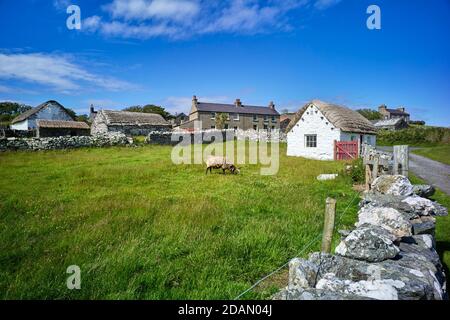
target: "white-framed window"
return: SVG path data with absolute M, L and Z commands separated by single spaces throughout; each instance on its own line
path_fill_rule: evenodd
M 266 115 L 264 115 L 264 122 L 268 122 L 268 116 Z
M 309 134 L 305 135 L 305 146 L 308 148 L 313 148 L 317 147 L 317 135 L 315 134 Z
M 216 113 L 215 112 L 211 112 L 211 119 L 214 120 L 215 120 Z
M 271 118 L 272 122 L 276 122 L 276 120 L 275 116 L 272 116 L 272 120 Z
M 234 113 L 233 116 L 233 120 L 235 121 L 239 121 L 239 113 Z
M 258 115 L 254 114 L 253 117 L 253 121 L 258 121 Z

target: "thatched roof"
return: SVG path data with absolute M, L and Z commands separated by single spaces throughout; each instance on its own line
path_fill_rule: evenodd
M 103 114 L 105 118 L 108 125 L 164 125 L 171 126 L 160 114 L 152 113 L 147 113 L 133 112 L 123 111 L 103 110 L 98 111 Z
M 357 112 L 346 107 L 334 104 L 327 103 L 319 100 L 314 100 L 304 105 L 304 106 L 297 112 L 285 131 L 289 132 L 296 123 L 302 118 L 303 114 L 309 106 L 313 105 L 318 108 L 327 120 L 337 128 L 345 132 L 369 134 L 376 134 L 376 128 L 370 121 Z
M 37 121 L 37 126 L 40 128 L 58 128 L 79 129 L 88 129 L 90 128 L 88 124 L 84 122 L 74 121 L 54 120 L 44 120 L 40 119 L 38 120 Z
M 10 122 L 13 124 L 22 121 L 26 120 L 26 119 L 35 114 L 49 105 L 54 105 L 59 107 L 65 111 L 67 112 L 66 110 L 61 104 L 54 100 L 49 100 L 21 114 L 15 118 Z M 68 115 L 70 115 L 69 112 Z

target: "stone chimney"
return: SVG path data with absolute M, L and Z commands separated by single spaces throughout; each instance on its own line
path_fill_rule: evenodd
M 242 107 L 242 103 L 241 103 L 240 99 L 237 98 L 235 101 L 235 106 L 238 107 Z
M 400 107 L 396 109 L 399 111 L 404 112 L 405 112 L 405 107 Z
M 192 99 L 192 106 L 193 108 L 197 108 L 198 102 L 196 95 L 194 95 Z
M 273 101 L 270 101 L 269 106 L 268 107 L 273 110 L 275 110 L 275 105 Z
M 97 110 L 96 112 L 92 103 L 90 106 L 90 109 L 89 120 L 92 122 L 95 118 L 97 114 Z
M 386 112 L 387 106 L 383 104 L 384 105 L 379 106 L 378 111 L 379 109 L 380 114 L 382 112 Z

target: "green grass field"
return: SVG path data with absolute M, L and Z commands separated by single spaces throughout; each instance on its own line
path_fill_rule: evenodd
M 280 172 L 274 176 L 260 176 L 258 165 L 243 165 L 240 175 L 205 174 L 204 165 L 173 165 L 170 159 L 171 148 L 164 146 L 120 147 L 40 152 L 14 152 L 0 153 L 0 297 L 4 299 L 82 299 L 224 299 L 233 298 L 257 280 L 298 254 L 304 245 L 321 234 L 326 196 L 337 198 L 338 216 L 351 201 L 349 209 L 336 230 L 351 226 L 356 219 L 357 203 L 350 178 L 342 175 L 335 181 L 317 182 L 316 175 L 341 171 L 345 163 L 315 161 L 285 156 L 285 146 L 281 145 Z M 66 285 L 66 268 L 70 265 L 80 265 L 82 279 L 81 290 L 67 290 Z M 249 293 L 243 298 L 265 298 L 276 290 L 275 283 Z M 307 251 L 320 250 L 320 239 Z
M 450 165 L 450 145 L 448 144 L 444 145 L 427 148 L 422 148 L 415 150 L 411 151 L 415 154 L 427 157 L 428 158 L 444 163 Z

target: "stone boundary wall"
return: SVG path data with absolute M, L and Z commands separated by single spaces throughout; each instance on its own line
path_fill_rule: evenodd
M 279 131 L 251 130 L 240 130 L 229 129 L 225 130 L 205 130 L 193 132 L 182 131 L 164 132 L 156 131 L 149 133 L 145 141 L 150 144 L 171 145 L 176 145 L 181 141 L 185 144 L 203 143 L 207 144 L 216 141 L 210 137 L 221 136 L 223 141 L 233 140 L 235 139 L 239 140 L 260 141 L 286 142 L 286 134 Z M 172 135 L 179 140 L 173 141 L 172 142 Z
M 108 133 L 106 134 L 102 134 L 90 136 L 66 136 L 56 137 L 34 138 L 8 138 L 0 139 L 0 151 L 15 150 L 48 150 L 61 149 L 85 147 L 99 147 L 119 145 L 127 145 L 133 142 L 123 134 L 119 133 Z
M 355 229 L 347 231 L 340 230 L 342 238 L 340 244 L 335 248 L 335 255 L 317 252 L 310 254 L 309 259 L 295 258 L 290 261 L 288 286 L 272 297 L 278 300 L 357 300 L 366 299 L 389 300 L 448 300 L 444 268 L 435 247 L 435 216 L 448 215 L 447 209 L 439 204 L 428 199 L 434 192 L 434 188 L 426 185 L 413 186 L 405 176 L 397 175 L 382 175 L 373 182 L 371 191 L 364 194 L 358 214 L 358 221 L 355 225 Z

